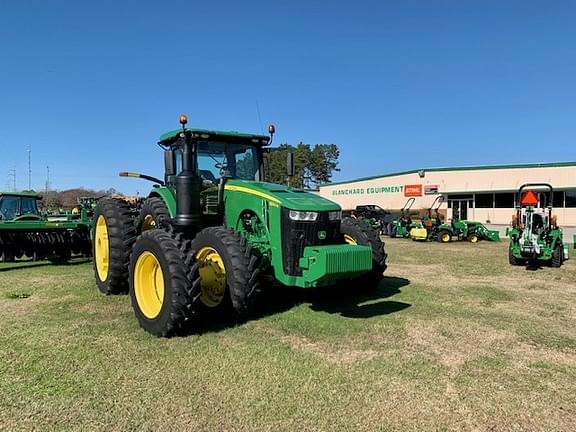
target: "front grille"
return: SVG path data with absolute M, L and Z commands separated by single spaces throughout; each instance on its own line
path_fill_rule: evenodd
M 320 212 L 317 221 L 313 222 L 294 221 L 289 218 L 289 209 L 282 208 L 281 224 L 282 242 L 283 264 L 284 271 L 287 275 L 296 276 L 302 276 L 302 270 L 299 266 L 299 260 L 303 255 L 304 248 L 308 246 L 331 245 L 344 243 L 343 236 L 340 231 L 340 221 L 330 221 L 328 217 L 328 212 Z M 319 238 L 319 231 L 325 231 L 326 234 L 324 239 Z

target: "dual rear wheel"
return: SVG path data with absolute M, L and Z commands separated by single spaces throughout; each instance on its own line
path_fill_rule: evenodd
M 143 205 L 141 213 L 149 207 L 158 210 L 153 220 L 154 224 L 145 225 L 146 217 L 138 217 L 138 227 L 134 226 L 131 211 L 128 205 L 118 200 L 101 200 L 95 211 L 93 234 L 93 247 L 95 274 L 99 289 L 106 294 L 130 293 L 131 302 L 140 326 L 156 336 L 168 337 L 189 332 L 200 319 L 206 315 L 232 309 L 240 317 L 248 316 L 254 310 L 262 292 L 260 281 L 261 258 L 237 232 L 221 227 L 212 227 L 202 230 L 191 241 L 155 217 L 162 214 L 160 207 Z M 136 233 L 138 228 L 145 228 L 137 238 Z
M 198 322 L 207 315 L 233 310 L 240 317 L 245 317 L 251 313 L 261 291 L 260 280 L 260 260 L 252 249 L 238 233 L 223 227 L 210 227 L 199 232 L 192 241 L 170 230 L 158 229 L 146 231 L 137 239 L 132 252 L 129 268 L 130 294 L 132 305 L 141 327 L 154 335 L 166 337 L 187 333 L 192 330 Z

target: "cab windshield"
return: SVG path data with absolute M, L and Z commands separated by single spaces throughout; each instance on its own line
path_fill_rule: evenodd
M 200 141 L 198 144 L 198 170 L 206 186 L 212 183 L 216 185 L 222 177 L 237 179 L 256 181 L 260 180 L 260 170 L 259 149 L 252 145 L 246 144 L 206 141 Z
M 0 199 L 0 219 L 9 220 L 18 216 L 37 213 L 37 205 L 36 198 L 30 197 L 23 197 L 5 196 Z

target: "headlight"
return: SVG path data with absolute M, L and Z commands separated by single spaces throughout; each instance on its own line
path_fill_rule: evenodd
M 298 211 L 290 210 L 289 215 L 290 219 L 296 221 L 316 221 L 318 218 L 318 212 L 302 211 Z
M 328 215 L 329 216 L 329 220 L 332 221 L 341 220 L 342 218 L 342 211 L 340 210 L 336 211 L 330 211 Z

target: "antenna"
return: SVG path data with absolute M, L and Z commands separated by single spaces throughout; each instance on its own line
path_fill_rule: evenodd
M 8 171 L 8 184 L 12 183 L 12 191 L 15 192 L 16 192 L 16 169 L 14 168 Z
M 48 193 L 50 182 L 50 170 L 49 166 L 46 166 L 47 171 L 46 184 L 45 183 L 46 194 Z
M 28 150 L 28 190 L 31 190 L 31 172 L 32 174 L 31 165 L 31 146 L 29 143 Z
M 259 105 L 258 100 L 256 100 L 256 107 L 259 124 L 262 136 L 263 134 L 264 136 L 264 131 L 263 129 L 261 117 Z

